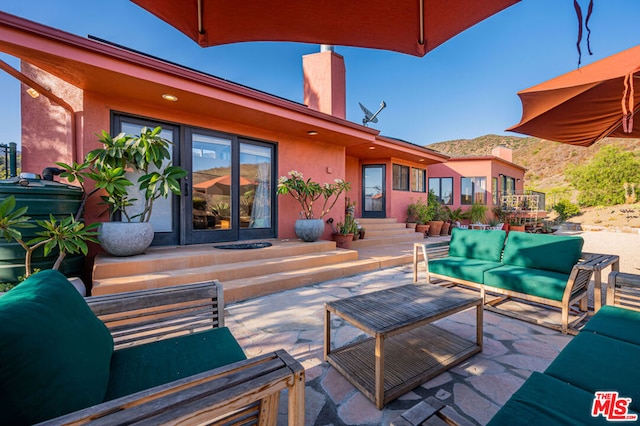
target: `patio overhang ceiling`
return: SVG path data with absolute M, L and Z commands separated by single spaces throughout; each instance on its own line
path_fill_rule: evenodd
M 447 161 L 449 157 L 436 151 L 407 142 L 382 136 L 377 136 L 373 142 L 350 146 L 346 148 L 347 155 L 364 160 L 371 160 L 393 158 L 413 162 L 427 166 L 433 164 L 443 163 Z
M 0 50 L 34 65 L 83 90 L 112 98 L 117 98 L 167 110 L 173 108 L 179 116 L 213 117 L 218 120 L 260 129 L 296 138 L 300 137 L 315 141 L 348 147 L 375 140 L 378 131 L 310 109 L 303 105 L 218 78 L 119 47 L 67 33 L 24 19 L 0 12 Z M 166 93 L 177 96 L 178 102 L 168 102 L 161 97 Z

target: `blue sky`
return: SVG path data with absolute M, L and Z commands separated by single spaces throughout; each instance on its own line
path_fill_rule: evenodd
M 344 56 L 347 70 L 347 119 L 361 124 L 362 116 L 358 101 L 375 112 L 383 99 L 388 107 L 379 114 L 379 123 L 371 125 L 383 134 L 423 145 L 446 140 L 477 137 L 487 134 L 509 134 L 503 130 L 519 121 L 521 113 L 518 91 L 575 69 L 577 65 L 577 21 L 572 0 L 524 0 L 455 37 L 421 58 L 386 51 L 336 46 L 336 52 Z M 302 103 L 302 55 L 319 51 L 319 46 L 295 43 L 241 43 L 202 49 L 184 35 L 127 0 L 30 0 L 5 2 L 0 7 L 2 11 L 82 36 L 89 34 L 291 100 Z M 593 56 L 586 54 L 586 41 L 583 37 L 583 65 L 640 44 L 640 32 L 637 26 L 640 10 L 640 0 L 596 0 L 590 25 Z M 20 129 L 18 83 L 0 70 L 0 143 L 19 142 Z M 18 68 L 18 60 L 0 52 L 0 58 Z M 578 0 L 586 14 L 588 0 Z

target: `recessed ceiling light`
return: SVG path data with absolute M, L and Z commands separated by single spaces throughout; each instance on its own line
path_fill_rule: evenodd
M 174 102 L 178 100 L 177 96 L 169 94 L 163 94 L 162 97 L 165 100 L 169 101 Z
M 420 162 L 424 162 L 425 160 L 421 158 L 422 159 L 419 159 Z
M 377 148 L 374 146 L 370 146 L 369 148 L 370 150 L 374 150 Z
M 314 130 L 311 130 L 307 132 L 308 135 L 313 136 L 318 135 L 318 132 Z

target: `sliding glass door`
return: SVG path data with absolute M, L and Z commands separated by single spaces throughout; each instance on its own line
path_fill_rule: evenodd
M 270 144 L 247 140 L 231 135 L 226 135 L 204 130 L 187 129 L 186 138 L 190 148 L 190 161 L 191 177 L 185 197 L 186 204 L 191 212 L 191 221 L 187 225 L 185 231 L 185 244 L 210 242 L 242 240 L 275 236 L 274 193 L 274 146 Z

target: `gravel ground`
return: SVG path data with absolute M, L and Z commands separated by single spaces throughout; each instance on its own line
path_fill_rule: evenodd
M 582 251 L 589 252 L 607 254 L 614 254 L 620 256 L 620 271 L 629 273 L 640 274 L 640 234 L 636 233 L 597 231 L 559 231 L 555 234 L 572 235 L 579 235 L 583 237 L 585 242 Z M 603 270 L 603 282 L 608 274 L 608 269 Z

